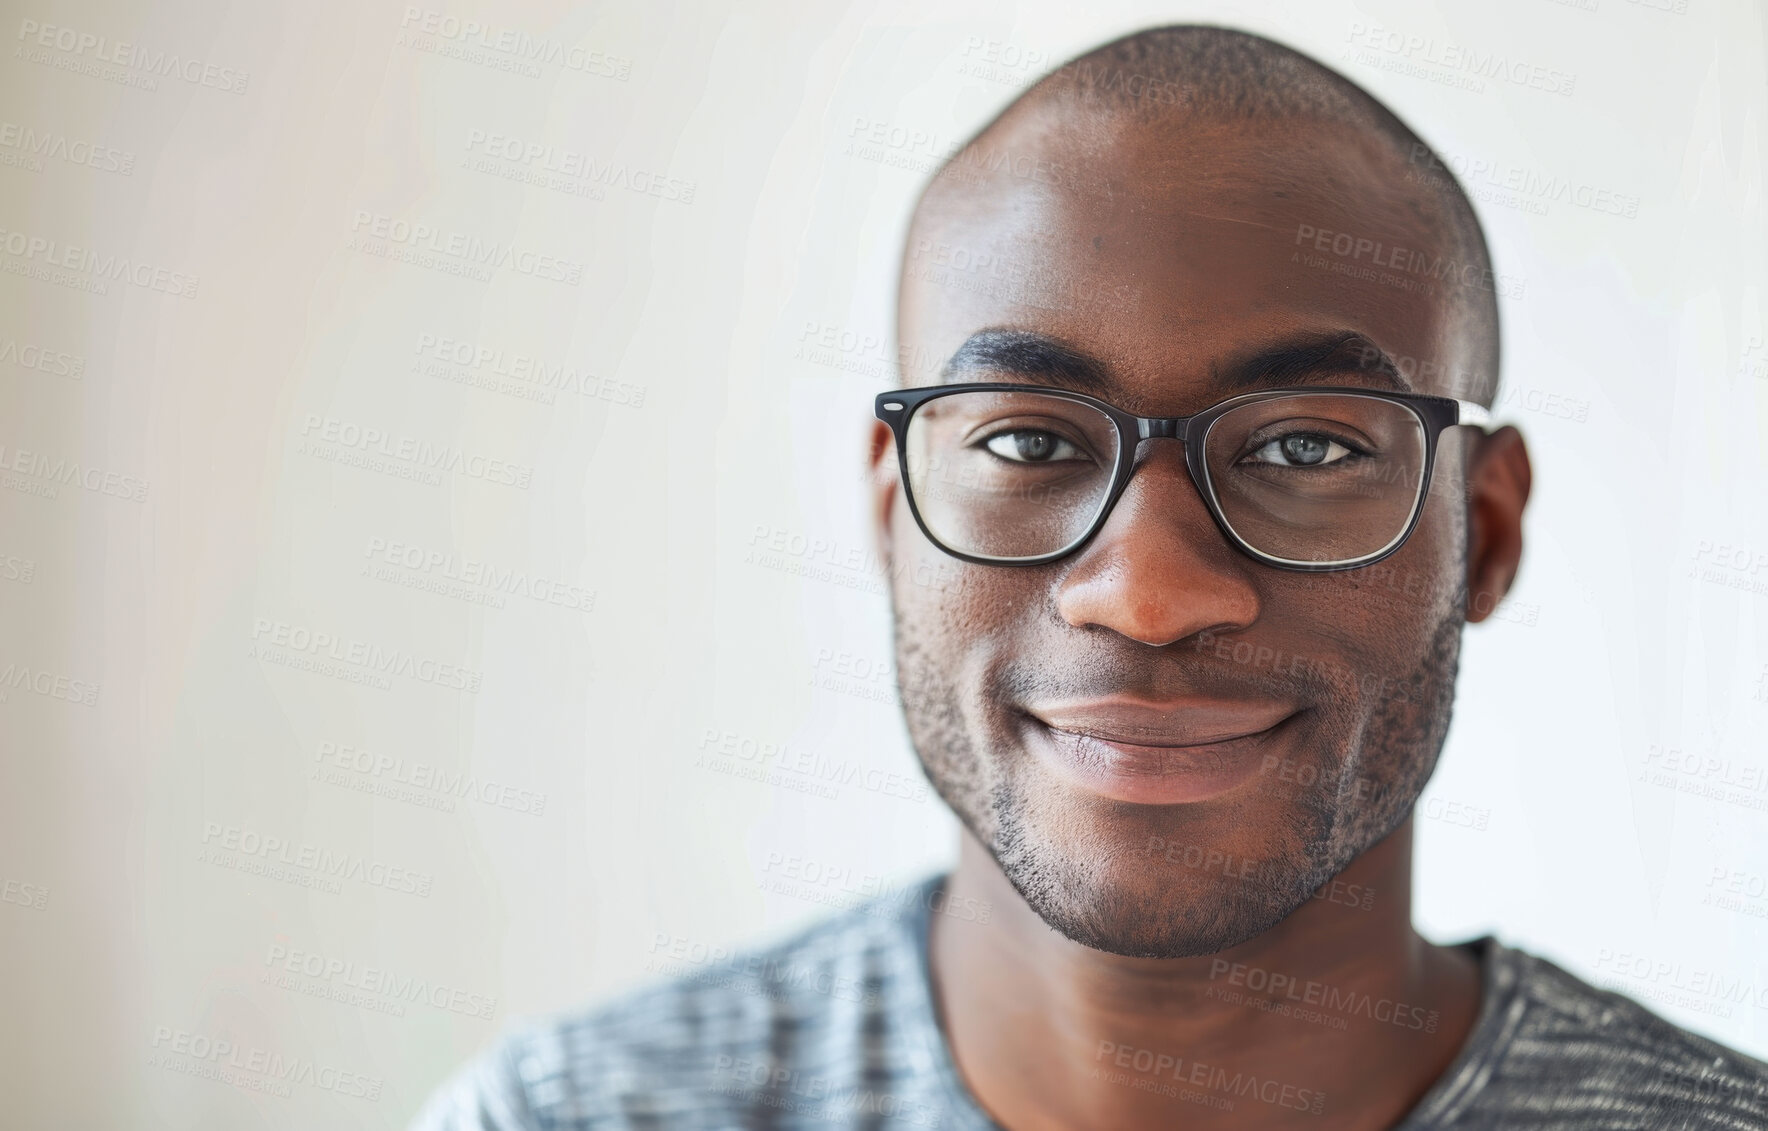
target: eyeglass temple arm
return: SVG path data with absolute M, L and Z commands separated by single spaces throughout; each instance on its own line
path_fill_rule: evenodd
M 1472 425 L 1484 427 L 1490 424 L 1492 420 L 1492 415 L 1490 411 L 1477 403 L 1457 399 L 1458 413 L 1456 425 Z

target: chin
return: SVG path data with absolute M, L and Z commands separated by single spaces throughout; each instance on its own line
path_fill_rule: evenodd
M 1284 897 L 1273 891 L 1252 889 L 1235 881 L 1221 879 L 1178 885 L 1155 882 L 1101 881 L 1083 874 L 1068 882 L 1046 868 L 1003 865 L 1009 878 L 1035 912 L 1053 929 L 1073 941 L 1096 950 L 1129 957 L 1176 958 L 1214 954 L 1239 945 L 1270 929 L 1308 899 L 1305 892 Z
M 1328 845 L 1333 821 L 1323 798 L 1287 796 L 1280 806 L 1270 792 L 1198 805 L 1146 806 L 1075 797 L 1066 790 L 1037 789 L 1031 802 L 996 793 L 994 838 L 980 837 L 1009 881 L 1044 922 L 1065 937 L 1090 948 L 1124 956 L 1172 958 L 1214 954 L 1247 941 L 1270 929 L 1302 905 L 1336 872 Z

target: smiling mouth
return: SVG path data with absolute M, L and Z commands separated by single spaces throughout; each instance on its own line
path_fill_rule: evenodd
M 1167 742 L 1153 743 L 1133 740 L 1121 735 L 1085 731 L 1044 725 L 1057 741 L 1070 743 L 1080 747 L 1106 746 L 1132 759 L 1154 762 L 1171 762 L 1175 768 L 1183 768 L 1194 763 L 1200 754 L 1218 762 L 1222 754 L 1241 741 L 1267 735 L 1282 725 L 1281 721 L 1261 730 L 1231 734 L 1188 742 Z M 1139 767 L 1125 766 L 1140 771 Z
M 1184 707 L 1102 704 L 1073 710 L 1025 713 L 1027 747 L 1044 767 L 1068 786 L 1109 799 L 1140 804 L 1181 804 L 1205 801 L 1233 790 L 1256 774 L 1269 748 L 1287 737 L 1302 709 L 1280 704 Z

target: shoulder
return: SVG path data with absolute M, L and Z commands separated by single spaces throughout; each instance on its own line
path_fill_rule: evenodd
M 771 945 L 750 949 L 718 947 L 660 934 L 651 945 L 658 966 L 669 975 L 586 1009 L 529 1022 L 511 1029 L 433 1095 L 413 1126 L 427 1131 L 548 1127 L 727 1127 L 747 1122 L 740 1113 L 780 1083 L 802 1091 L 813 1074 L 819 1091 L 838 1090 L 843 1072 L 886 1072 L 920 1041 L 913 1010 L 900 1009 L 900 999 L 925 992 L 914 928 L 916 906 L 932 879 L 832 916 Z
M 1768 1127 L 1768 1064 L 1677 1026 L 1627 996 L 1591 985 L 1546 959 L 1495 943 L 1488 971 L 1507 984 L 1490 988 L 1500 997 L 1499 1015 L 1493 1018 L 1494 1056 L 1466 1065 L 1467 1073 L 1487 1076 L 1482 1080 L 1467 1079 L 1467 1118 L 1445 1126 L 1561 1127 L 1581 1129 L 1658 1128 L 1698 1131 L 1723 1128 Z

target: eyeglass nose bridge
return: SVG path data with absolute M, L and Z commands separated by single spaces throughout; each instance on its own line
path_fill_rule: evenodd
M 1173 438 L 1182 439 L 1185 435 L 1187 426 L 1192 417 L 1162 418 L 1138 418 L 1136 421 L 1138 441 L 1154 438 Z
M 1119 500 L 1154 451 L 1144 442 L 1155 439 L 1171 439 L 1179 441 L 1183 448 L 1182 465 L 1186 476 L 1216 523 L 1232 543 L 1233 537 L 1217 514 L 1200 456 L 1192 441 L 1200 439 L 1190 435 L 1192 422 L 1198 417 L 1132 417 L 1135 425 L 1135 439 L 1124 446 L 1123 465 L 1102 509 L 1105 515 L 1114 510 Z M 1098 525 L 1104 526 L 1103 516 Z

